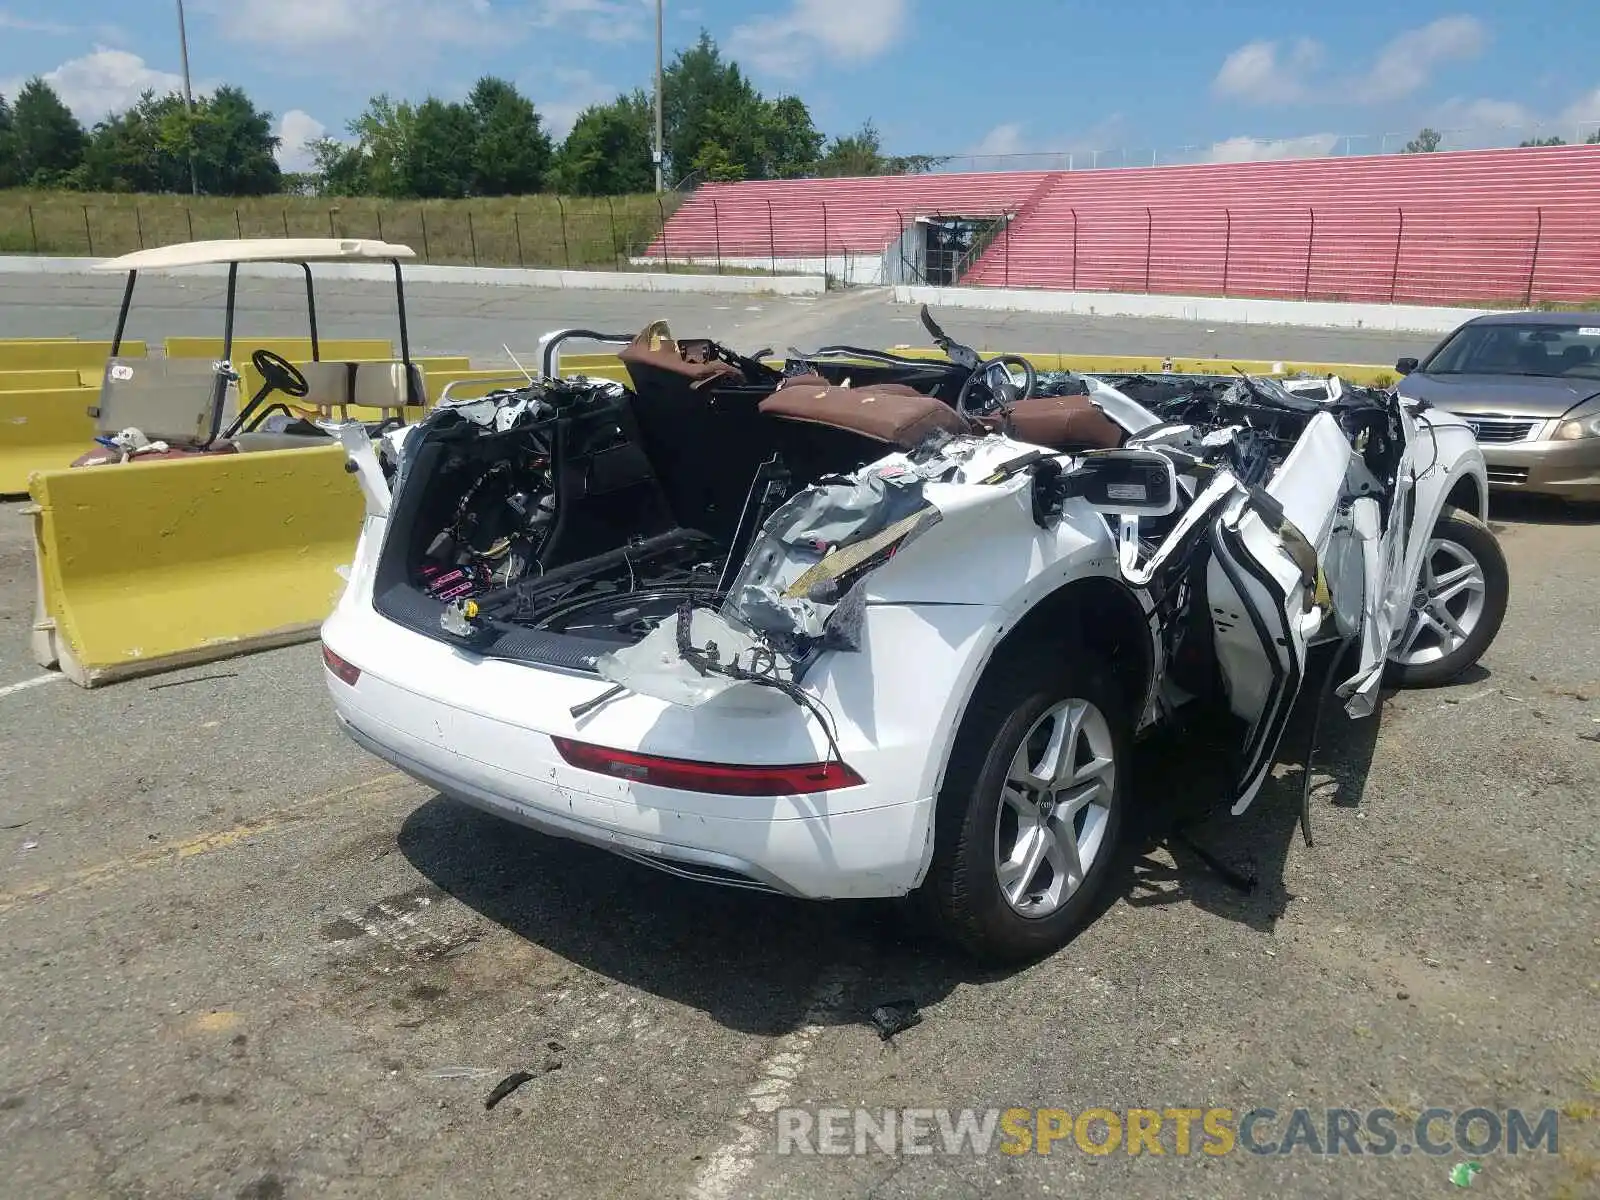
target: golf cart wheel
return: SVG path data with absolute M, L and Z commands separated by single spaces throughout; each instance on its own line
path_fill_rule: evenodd
M 1389 657 L 1388 678 L 1395 685 L 1418 687 L 1447 683 L 1478 662 L 1501 628 L 1509 597 L 1509 571 L 1498 541 L 1486 525 L 1464 510 L 1447 505 L 1431 533 L 1409 615 Z
M 1084 924 L 1111 871 L 1121 826 L 1130 731 L 1126 726 L 1126 706 L 1108 680 L 1086 660 L 1045 672 L 1015 659 L 992 666 L 959 729 L 937 807 L 935 852 L 919 898 L 941 933 L 974 957 L 996 962 L 1030 960 L 1059 949 Z

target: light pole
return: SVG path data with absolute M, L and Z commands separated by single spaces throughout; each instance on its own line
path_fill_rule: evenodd
M 659 195 L 664 189 L 664 179 L 663 164 L 664 160 L 663 81 L 663 0 L 656 0 L 656 53 L 654 115 L 655 119 L 653 156 L 655 172 L 655 190 Z
M 189 118 L 188 134 L 189 158 L 192 195 L 198 195 L 198 187 L 195 155 L 193 141 L 193 104 L 183 0 L 177 0 L 177 9 L 180 40 L 180 47 L 186 111 Z

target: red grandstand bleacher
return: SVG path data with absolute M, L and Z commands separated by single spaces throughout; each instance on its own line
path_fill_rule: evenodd
M 649 250 L 654 257 L 795 260 L 834 254 L 881 255 L 917 216 L 1011 217 L 958 282 L 974 286 L 1397 302 L 1512 304 L 1592 299 L 1600 294 L 1600 146 L 1566 146 L 1088 171 L 963 174 L 708 185 L 689 198 Z
M 851 253 L 880 253 L 900 235 L 902 223 L 924 215 L 996 216 L 1017 210 L 1054 177 L 1051 172 L 995 172 L 709 184 L 700 187 L 675 213 L 647 252 L 650 257 L 801 258 Z

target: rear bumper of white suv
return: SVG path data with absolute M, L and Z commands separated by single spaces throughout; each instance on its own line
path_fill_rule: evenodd
M 925 744 L 871 745 L 839 731 L 844 760 L 865 780 L 858 786 L 796 796 L 715 795 L 653 786 L 574 767 L 564 759 L 553 738 L 572 738 L 618 750 L 719 762 L 782 763 L 817 761 L 815 722 L 796 707 L 743 712 L 681 711 L 638 696 L 623 697 L 576 725 L 568 710 L 606 690 L 605 681 L 525 665 L 473 659 L 437 641 L 404 629 L 363 605 L 345 603 L 323 628 L 324 645 L 361 673 L 351 683 L 325 671 L 340 725 L 361 746 L 447 796 L 545 833 L 578 840 L 687 877 L 815 899 L 901 896 L 920 883 L 931 849 L 933 800 L 907 791 L 905 780 L 920 777 Z

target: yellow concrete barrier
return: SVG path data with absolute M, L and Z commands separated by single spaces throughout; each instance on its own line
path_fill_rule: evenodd
M 447 386 L 459 383 L 452 395 L 455 399 L 479 397 L 497 389 L 515 388 L 526 379 L 513 365 L 507 367 L 429 370 L 425 373 L 430 407 L 440 401 Z
M 83 376 L 86 372 L 73 368 L 62 368 L 50 370 L 28 370 L 0 371 L 0 391 L 22 391 L 55 390 L 85 386 Z M 90 371 L 91 380 L 98 386 L 99 371 Z
M 582 354 L 561 354 L 558 360 L 558 374 L 564 378 L 580 375 L 609 380 L 631 386 L 631 380 L 626 368 L 615 354 L 586 353 Z
M 351 562 L 364 507 L 356 482 L 344 471 L 345 451 L 332 443 L 325 448 L 217 456 L 38 473 L 32 483 L 38 603 L 32 648 L 40 666 L 55 666 L 84 687 L 312 639 L 345 587 L 338 568 Z
M 15 341 L 0 343 L 0 371 L 35 370 L 92 370 L 98 375 L 109 356 L 111 343 L 107 341 Z M 147 356 L 146 343 L 137 341 L 123 341 L 119 354 L 125 358 L 142 358 Z
M 29 475 L 34 471 L 64 469 L 77 457 L 94 448 L 96 425 L 87 412 L 99 395 L 97 388 L 66 388 L 49 390 L 0 392 L 0 496 L 27 492 Z
M 398 357 L 392 342 L 386 339 L 319 339 L 320 359 L 327 361 L 363 361 L 391 359 Z M 247 362 L 256 349 L 266 349 L 294 362 L 311 360 L 311 345 L 309 337 L 263 338 L 235 336 L 232 346 L 232 360 L 236 363 Z M 163 344 L 166 357 L 216 359 L 222 356 L 223 341 L 222 337 L 168 337 Z

